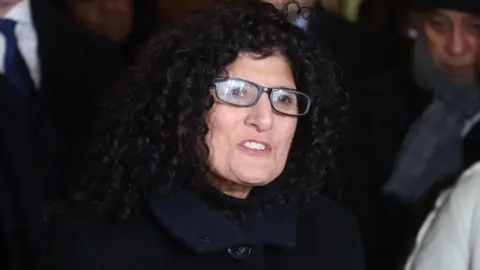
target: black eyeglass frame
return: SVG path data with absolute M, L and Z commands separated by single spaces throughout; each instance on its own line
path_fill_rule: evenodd
M 303 116 L 307 114 L 310 110 L 311 102 L 311 98 L 307 95 L 294 89 L 284 88 L 271 88 L 265 87 L 250 81 L 238 78 L 222 77 L 218 77 L 213 80 L 215 95 L 221 101 L 233 106 L 238 107 L 250 107 L 255 106 L 258 102 L 260 98 L 263 93 L 267 93 L 272 109 L 276 112 L 284 115 L 293 116 Z M 257 95 L 255 99 L 251 104 L 247 105 L 240 105 L 236 104 L 226 101 L 220 97 L 219 97 L 216 83 L 228 81 L 232 81 L 230 80 L 237 81 L 247 83 L 257 87 L 258 91 Z M 291 114 L 280 111 L 273 106 L 272 98 L 272 94 L 276 91 L 285 91 L 289 92 L 294 93 L 307 98 L 307 103 L 306 108 L 304 113 L 298 114 Z

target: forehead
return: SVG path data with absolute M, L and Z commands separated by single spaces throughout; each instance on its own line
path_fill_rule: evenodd
M 231 77 L 244 79 L 266 87 L 276 88 L 274 87 L 296 88 L 291 68 L 285 57 L 277 53 L 267 57 L 260 58 L 258 55 L 250 53 L 241 53 L 234 62 L 226 67 L 229 76 Z
M 454 10 L 446 9 L 437 9 L 427 14 L 431 16 L 436 16 L 453 21 L 459 21 L 467 20 L 480 19 L 480 14 L 473 14 Z

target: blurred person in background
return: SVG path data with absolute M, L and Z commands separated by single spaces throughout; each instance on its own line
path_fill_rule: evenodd
M 307 32 L 313 39 L 321 45 L 324 54 L 326 58 L 336 64 L 338 70 L 336 74 L 338 78 L 340 86 L 350 93 L 354 92 L 358 89 L 358 85 L 368 80 L 387 66 L 389 61 L 387 48 L 384 40 L 377 36 L 368 34 L 354 24 L 341 17 L 341 15 L 335 13 L 327 10 L 323 7 L 320 0 L 262 0 L 272 4 L 278 9 L 285 13 L 290 21 Z
M 106 37 L 122 46 L 124 55 L 127 63 L 132 63 L 138 50 L 161 25 L 161 21 L 159 17 L 160 12 L 159 9 L 160 1 L 156 0 L 144 0 L 140 1 L 124 0 L 54 0 L 57 7 L 65 11 L 73 16 L 75 20 L 79 22 L 92 32 L 98 35 Z
M 417 208 L 423 208 L 422 203 L 431 188 L 465 168 L 464 157 L 469 154 L 464 152 L 463 144 L 471 129 L 480 118 L 480 94 L 475 59 L 479 48 L 480 2 L 473 0 L 420 0 L 417 7 L 419 22 L 418 37 L 415 45 L 412 62 L 385 74 L 363 90 L 361 95 L 352 101 L 353 144 L 351 148 L 352 177 L 357 180 L 355 185 L 346 186 L 347 197 L 360 196 L 358 192 L 361 188 L 371 194 L 360 199 L 370 200 L 370 208 L 377 209 L 373 216 L 364 215 L 360 208 L 357 214 L 361 224 L 376 224 L 376 235 L 364 235 L 365 240 L 376 244 L 375 252 L 371 257 L 378 269 L 390 269 L 403 263 L 413 244 L 414 236 L 424 218 L 413 214 Z M 352 206 L 358 205 L 357 201 L 353 199 Z
M 478 228 L 480 227 L 480 197 L 478 191 L 480 187 L 480 125 L 478 121 L 464 140 L 464 151 L 469 154 L 464 156 L 464 166 L 469 167 L 447 190 L 443 191 L 436 201 L 434 210 L 428 216 L 418 234 L 415 246 L 405 269 L 410 270 L 445 270 L 449 269 L 468 270 L 480 270 L 480 257 L 478 256 L 480 248 L 480 236 Z M 480 48 L 478 48 L 476 61 L 477 65 L 476 74 L 480 76 Z
M 43 208 L 46 203 L 66 197 L 79 180 L 78 175 L 86 149 L 93 132 L 93 120 L 97 112 L 96 108 L 100 98 L 110 93 L 123 65 L 122 58 L 117 49 L 111 42 L 90 34 L 59 11 L 47 0 L 1 0 L 0 5 L 0 63 L 2 102 L 6 103 L 0 114 L 0 125 L 9 127 L 0 130 L 0 185 L 4 188 L 0 197 L 0 240 L 1 262 L 0 269 L 29 269 L 37 261 L 41 244 L 45 235 L 42 229 Z
M 133 20 L 134 1 L 130 0 L 68 0 L 73 15 L 75 19 L 85 24 L 90 30 L 99 35 L 107 37 L 116 42 L 124 41 L 132 30 Z
M 224 0 L 178 0 L 174 1 L 168 0 L 157 0 L 159 13 L 162 19 L 162 29 L 167 30 L 175 26 L 183 21 L 192 11 L 202 7 L 203 6 L 207 6 Z
M 70 214 L 59 221 L 51 247 L 46 256 L 46 270 L 133 269 L 304 269 L 359 270 L 364 268 L 356 223 L 348 212 L 319 194 L 324 183 L 339 179 L 334 155 L 338 142 L 338 129 L 344 114 L 344 107 L 336 106 L 346 98 L 335 85 L 330 62 L 322 60 L 319 46 L 310 42 L 307 36 L 270 5 L 257 1 L 239 0 L 209 6 L 165 33 L 154 37 L 125 81 L 125 90 L 112 110 L 114 123 L 93 148 L 91 166 L 86 172 L 81 191 L 70 209 Z

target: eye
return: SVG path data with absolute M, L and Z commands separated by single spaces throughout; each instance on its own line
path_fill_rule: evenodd
M 294 101 L 293 97 L 290 95 L 286 94 L 282 94 L 277 97 L 277 101 L 281 102 L 282 103 L 288 104 L 292 104 Z
M 429 16 L 427 20 L 429 26 L 435 31 L 439 33 L 443 33 L 448 31 L 450 27 L 450 24 L 448 20 L 440 16 L 436 15 L 431 15 L 433 16 Z
M 286 106 L 292 106 L 296 107 L 297 106 L 298 98 L 296 93 L 282 90 L 277 90 L 274 95 L 273 98 L 274 102 L 279 105 Z
M 247 92 L 244 88 L 240 87 L 236 87 L 231 89 L 229 89 L 228 94 L 228 95 L 233 96 L 241 97 L 246 95 L 247 93 L 245 92 Z
M 470 32 L 474 34 L 475 35 L 480 35 L 480 19 L 475 19 L 477 20 L 472 21 L 469 26 Z

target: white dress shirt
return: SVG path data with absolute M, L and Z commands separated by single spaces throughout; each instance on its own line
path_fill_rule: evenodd
M 418 234 L 415 248 L 407 263 L 405 270 L 480 270 L 480 198 L 479 194 L 480 186 L 480 161 L 465 172 L 451 189 L 444 191 L 437 201 L 435 208 L 430 214 L 423 225 Z
M 30 0 L 23 0 L 14 6 L 3 18 L 12 20 L 16 22 L 15 31 L 19 49 L 25 61 L 30 72 L 30 75 L 35 85 L 36 89 L 38 89 L 40 85 L 40 66 L 37 48 L 38 48 L 38 38 L 32 19 L 30 4 Z M 4 74 L 5 66 L 6 40 L 4 35 L 0 32 L 0 72 Z

